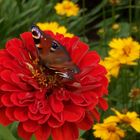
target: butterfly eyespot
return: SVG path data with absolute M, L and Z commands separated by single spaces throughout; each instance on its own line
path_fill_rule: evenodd
M 51 51 L 55 51 L 59 46 L 56 42 L 52 42 Z
M 37 39 L 41 38 L 41 33 L 38 28 L 34 26 L 33 28 L 32 26 L 32 34 L 33 38 Z

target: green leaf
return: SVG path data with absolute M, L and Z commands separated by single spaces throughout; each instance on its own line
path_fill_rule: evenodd
M 108 26 L 115 22 L 114 20 L 116 20 L 119 16 L 120 15 L 115 15 L 115 17 L 113 18 L 111 17 L 104 20 L 98 23 L 95 27 L 96 28 L 100 28 L 106 26 Z
M 79 136 L 82 137 L 82 135 L 86 132 L 84 130 L 80 130 L 80 132 Z
M 0 140 L 17 140 L 12 134 L 8 128 L 1 125 L 0 126 Z
M 108 0 L 102 0 L 102 1 L 99 5 L 94 8 L 93 9 L 90 13 L 90 15 L 95 15 L 107 4 Z

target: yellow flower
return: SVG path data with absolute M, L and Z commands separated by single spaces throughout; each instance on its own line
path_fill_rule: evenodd
M 134 26 L 132 26 L 132 32 L 136 33 L 137 31 L 138 33 L 139 29 L 136 25 Z
M 120 25 L 117 23 L 116 23 L 112 25 L 112 29 L 115 30 L 119 30 L 120 29 Z
M 97 123 L 97 124 L 93 126 L 93 128 L 95 131 L 93 133 L 95 137 L 101 138 L 101 140 L 119 140 L 125 136 L 125 134 L 123 130 L 116 126 L 118 125 L 115 123 L 99 123 L 101 124 Z
M 56 22 L 47 22 L 43 23 L 37 23 L 37 26 L 39 26 L 41 30 L 49 30 L 56 34 L 57 33 L 63 34 L 65 37 L 72 37 L 73 35 L 74 34 L 67 33 L 67 30 L 65 26 L 61 26 Z
M 105 29 L 104 28 L 100 28 L 98 31 L 99 36 L 100 35 L 104 35 L 105 33 Z
M 63 16 L 64 15 L 68 17 L 72 16 L 76 16 L 78 14 L 79 10 L 79 9 L 78 5 L 74 3 L 71 1 L 67 0 L 63 0 L 63 2 L 61 3 L 57 3 L 55 7 L 54 7 L 56 11 L 56 12 L 58 15 L 62 15 Z
M 139 57 L 140 59 L 140 44 L 132 39 L 131 37 L 127 37 L 129 38 L 125 38 L 121 39 L 121 38 L 116 39 L 116 38 L 112 40 L 109 44 L 109 45 L 112 49 L 109 52 L 109 54 L 112 58 L 117 59 L 120 61 L 120 64 L 132 65 L 136 65 L 137 63 L 134 61 L 137 60 Z
M 106 75 L 108 79 L 109 81 L 111 77 L 112 76 L 117 78 L 119 73 L 120 68 L 120 64 L 118 60 L 111 57 L 106 57 L 105 59 L 100 62 L 100 64 L 104 66 L 105 67 L 107 71 L 107 75 Z
M 104 122 L 107 123 L 119 123 L 117 122 L 122 123 L 129 125 L 133 128 L 138 132 L 140 133 L 140 118 L 138 118 L 138 114 L 135 112 L 128 112 L 125 114 L 120 113 L 120 112 L 115 109 L 111 109 L 115 112 L 116 116 L 111 116 L 105 119 Z
M 135 100 L 140 99 L 140 88 L 135 88 L 131 89 L 131 90 L 129 94 L 129 96 L 132 100 L 137 101 Z

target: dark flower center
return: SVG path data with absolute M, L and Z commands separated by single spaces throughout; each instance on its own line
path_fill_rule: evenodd
M 115 133 L 116 129 L 114 126 L 109 126 L 108 129 L 109 132 L 114 133 Z
M 123 49 L 124 56 L 125 54 L 128 58 L 131 52 L 131 50 L 129 46 L 125 46 Z
M 59 87 L 62 87 L 63 85 L 64 84 L 60 81 L 62 81 L 62 77 L 61 77 L 52 70 L 50 70 L 50 69 L 43 66 L 44 65 L 39 64 L 39 60 L 37 59 L 36 59 L 31 62 L 33 63 L 26 63 L 31 72 L 33 76 L 32 76 L 35 80 L 36 78 L 37 83 L 42 87 L 47 87 L 47 89 L 51 89 Z
M 126 116 L 124 116 L 121 121 L 127 124 L 130 124 L 132 122 L 130 118 Z

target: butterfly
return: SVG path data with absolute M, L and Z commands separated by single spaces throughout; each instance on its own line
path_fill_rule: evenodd
M 49 35 L 43 32 L 38 26 L 34 25 L 32 25 L 31 29 L 32 35 L 39 58 L 39 62 L 44 66 L 55 73 L 64 78 L 71 79 L 73 79 L 74 74 L 76 74 L 80 72 L 79 68 L 73 63 L 71 58 L 68 52 L 64 46 L 62 45 L 57 41 Z

